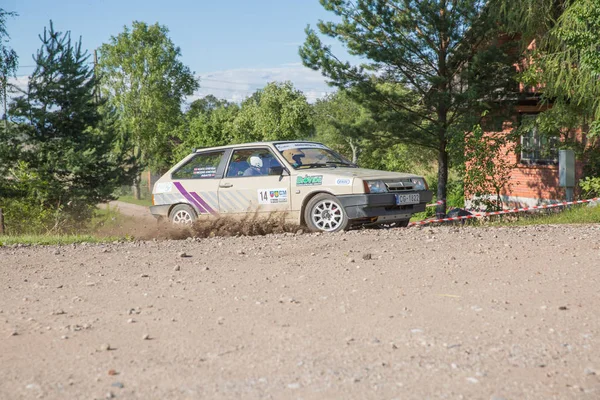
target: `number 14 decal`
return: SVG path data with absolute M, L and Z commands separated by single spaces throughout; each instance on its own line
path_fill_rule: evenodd
M 288 203 L 288 193 L 287 189 L 283 188 L 277 188 L 273 189 L 261 189 L 257 190 L 259 204 L 273 204 Z

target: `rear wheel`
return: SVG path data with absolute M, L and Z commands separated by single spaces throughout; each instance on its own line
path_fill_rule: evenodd
M 322 193 L 313 197 L 306 206 L 304 213 L 304 219 L 309 229 L 313 231 L 337 232 L 348 228 L 349 223 L 347 215 L 339 200 L 334 196 Z
M 181 204 L 174 206 L 169 215 L 170 220 L 173 224 L 182 225 L 191 224 L 197 219 L 197 215 L 191 206 L 185 204 Z

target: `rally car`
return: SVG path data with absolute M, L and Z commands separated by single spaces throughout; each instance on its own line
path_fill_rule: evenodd
M 175 224 L 188 224 L 203 216 L 243 216 L 251 213 L 259 216 L 274 213 L 283 213 L 287 219 L 306 226 L 313 231 L 335 232 L 357 225 L 386 224 L 407 225 L 412 214 L 424 211 L 427 203 L 433 198 L 423 177 L 405 173 L 391 172 L 360 168 L 323 144 L 305 141 L 276 141 L 233 145 L 195 150 L 173 167 L 156 182 L 153 189 L 151 213 L 158 218 L 167 218 Z

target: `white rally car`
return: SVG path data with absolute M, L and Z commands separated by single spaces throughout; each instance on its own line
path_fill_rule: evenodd
M 423 211 L 433 196 L 424 178 L 416 175 L 359 168 L 334 151 L 319 142 L 283 142 L 279 141 L 242 144 L 196 150 L 182 160 L 159 179 L 154 185 L 151 212 L 156 218 L 167 218 L 174 223 L 191 223 L 201 216 L 243 216 L 249 213 L 255 214 L 284 213 L 287 219 L 306 226 L 313 231 L 340 231 L 353 225 L 380 224 L 395 224 L 406 227 L 412 214 Z

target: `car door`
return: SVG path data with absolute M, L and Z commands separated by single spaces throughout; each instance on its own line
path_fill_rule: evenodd
M 263 214 L 276 212 L 287 213 L 290 209 L 290 177 L 288 172 L 282 167 L 280 162 L 271 150 L 267 147 L 253 147 L 247 148 L 234 149 L 231 153 L 225 172 L 218 189 L 219 211 L 223 214 L 231 214 L 240 215 L 257 212 Z
M 182 200 L 179 201 L 191 205 L 196 211 L 198 215 L 206 214 L 211 215 L 218 215 L 219 209 L 218 191 L 220 179 L 223 175 L 223 170 L 225 166 L 225 150 L 215 150 L 211 151 L 197 153 L 171 175 L 172 183 L 172 192 Z

